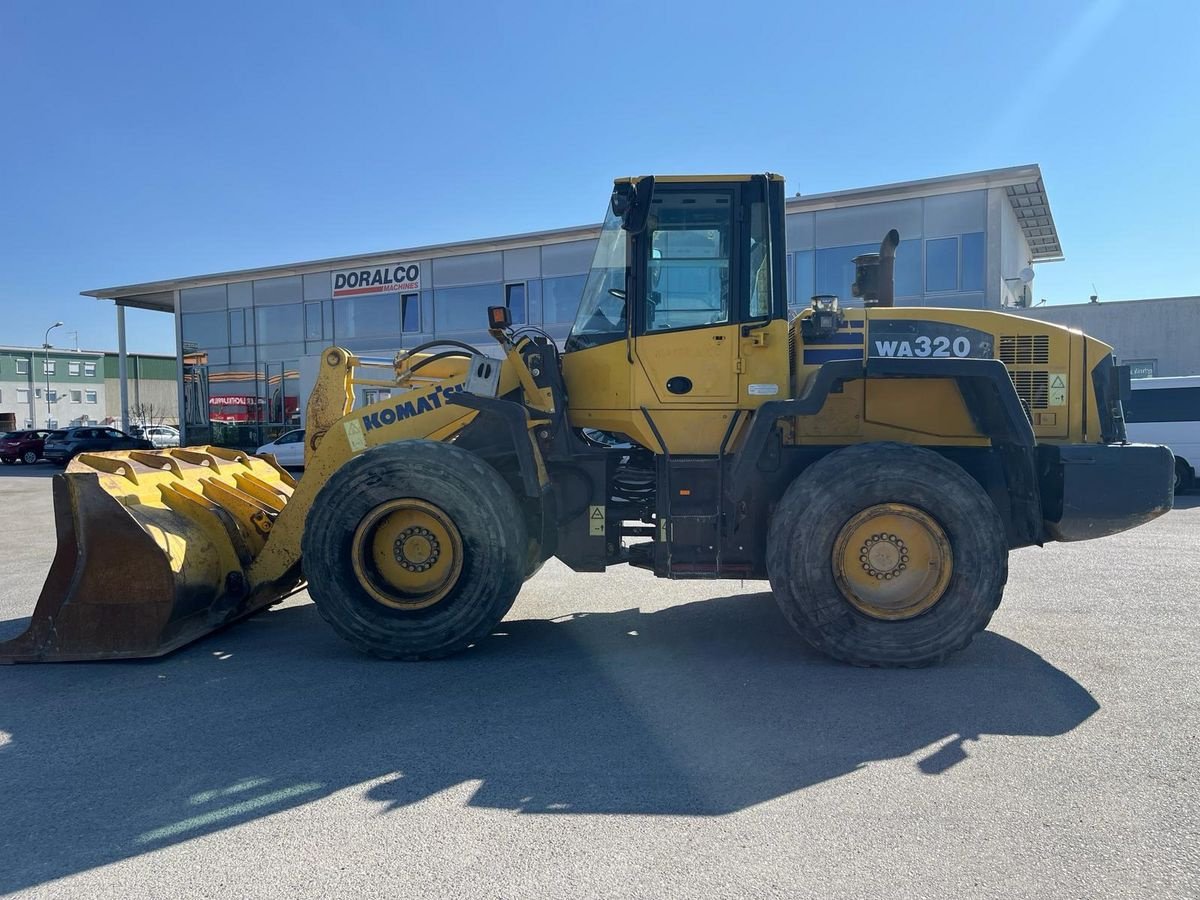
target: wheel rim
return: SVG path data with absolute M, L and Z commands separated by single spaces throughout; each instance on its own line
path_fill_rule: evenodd
M 362 519 L 355 531 L 352 544 L 352 567 L 361 585 L 372 598 L 385 606 L 407 610 L 424 609 L 444 599 L 454 586 L 462 570 L 463 556 L 461 535 L 447 514 L 435 505 L 415 498 L 401 498 L 377 506 Z
M 896 620 L 914 617 L 932 608 L 943 595 L 953 570 L 953 557 L 949 541 L 939 523 L 924 511 L 905 504 L 885 503 L 862 510 L 843 525 L 834 543 L 832 563 L 836 582 L 846 600 L 860 612 L 878 619 Z
M 31 451 L 27 451 L 24 455 L 23 460 L 26 464 L 34 464 L 37 460 L 37 454 Z

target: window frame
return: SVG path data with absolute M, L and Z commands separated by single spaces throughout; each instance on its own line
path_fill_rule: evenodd
M 746 254 L 742 243 L 748 243 L 748 210 L 743 208 L 744 201 L 741 183 L 668 182 L 657 182 L 654 187 L 651 203 L 664 195 L 681 194 L 703 194 L 724 195 L 729 198 L 730 227 L 728 265 L 729 277 L 728 318 L 720 323 L 702 323 L 678 327 L 647 330 L 647 309 L 649 301 L 649 265 L 652 258 L 653 233 L 649 224 L 639 233 L 632 236 L 629 257 L 629 294 L 636 302 L 632 303 L 633 321 L 633 336 L 636 338 L 729 326 L 741 322 L 743 318 L 743 300 L 748 303 L 748 290 L 738 290 L 744 276 L 748 278 L 744 271 Z
M 96 362 L 84 362 L 83 369 L 84 377 L 96 377 Z
M 98 401 L 98 392 L 94 389 L 84 391 L 84 402 L 88 404 L 96 404 Z
M 77 361 L 68 361 L 68 375 L 74 377 L 80 376 L 81 372 L 81 363 Z
M 971 231 L 963 233 L 922 238 L 923 246 L 922 258 L 923 268 L 921 281 L 924 293 L 941 295 L 955 293 L 980 293 L 986 291 L 987 281 L 987 232 Z M 955 264 L 954 286 L 947 288 L 930 288 L 929 283 L 930 268 L 929 263 L 929 247 L 931 243 L 953 240 L 955 244 L 954 260 Z M 979 254 L 982 270 L 979 274 L 980 280 L 980 287 L 966 287 L 964 256 L 965 237 L 979 235 L 981 240 Z
M 43 375 L 50 376 L 56 375 L 56 360 L 50 359 L 43 359 Z
M 29 365 L 30 361 L 28 358 L 16 357 L 14 359 L 16 370 L 15 374 L 20 375 L 29 375 Z
M 513 325 L 524 325 L 529 323 L 529 293 L 527 280 L 518 280 L 516 281 L 506 281 L 504 287 L 504 305 L 512 314 L 512 294 L 514 288 L 521 288 L 522 306 L 521 318 L 512 317 Z
M 400 324 L 401 334 L 417 334 L 422 332 L 422 308 L 420 292 L 408 292 L 400 294 Z M 416 329 L 409 329 L 405 327 L 406 312 L 411 304 L 415 311 L 416 323 Z

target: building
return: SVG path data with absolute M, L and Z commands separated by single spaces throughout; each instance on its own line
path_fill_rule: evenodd
M 0 346 L 0 430 L 24 428 L 63 428 L 75 425 L 100 424 L 121 426 L 117 354 L 105 351 L 71 350 Z M 137 354 L 129 356 L 131 397 L 136 399 L 130 410 L 154 418 L 155 423 L 177 423 L 177 367 L 173 356 Z
M 159 354 L 127 354 L 129 423 L 178 425 L 177 362 L 175 356 Z M 120 398 L 119 357 L 116 352 L 106 351 L 104 356 L 105 422 L 118 426 L 123 421 Z
M 1076 328 L 1113 346 L 1117 362 L 1130 365 L 1132 377 L 1177 376 L 1200 374 L 1200 296 L 1078 303 L 1036 307 L 1021 310 L 1022 314 L 1045 321 Z
M 104 354 L 99 352 L 19 347 L 0 347 L 0 428 L 55 428 L 103 421 L 105 414 Z
M 85 295 L 116 302 L 119 343 L 124 346 L 124 309 L 129 306 L 170 312 L 176 318 L 178 406 L 185 410 L 186 439 L 253 447 L 300 423 L 322 349 L 334 343 L 359 353 L 386 354 L 437 338 L 451 338 L 491 349 L 484 325 L 487 306 L 508 304 L 515 322 L 538 325 L 560 340 L 568 333 L 600 230 L 597 224 L 557 230 L 303 262 L 84 291 Z M 835 294 L 852 306 L 853 256 L 876 249 L 889 228 L 898 228 L 902 239 L 897 255 L 896 282 L 898 304 L 1000 309 L 1027 302 L 1033 264 L 1063 258 L 1039 166 L 1024 166 L 789 198 L 786 225 L 789 304 L 799 309 L 815 294 Z M 598 212 L 607 200 L 606 186 L 597 186 Z

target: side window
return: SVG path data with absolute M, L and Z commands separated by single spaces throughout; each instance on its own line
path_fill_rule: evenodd
M 112 429 L 105 429 L 102 434 L 109 438 L 120 439 L 127 437 L 119 431 Z
M 662 191 L 653 198 L 648 230 L 650 252 L 646 264 L 646 293 L 643 326 L 647 333 L 730 322 L 730 265 L 733 234 L 733 194 L 727 191 L 698 191 L 680 192 Z
M 771 310 L 771 273 L 772 257 L 769 236 L 767 204 L 765 202 L 758 201 L 750 205 L 750 287 L 748 313 L 750 319 L 769 317 Z

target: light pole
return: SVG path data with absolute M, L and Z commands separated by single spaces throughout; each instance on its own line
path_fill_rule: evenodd
M 48 339 L 50 331 L 65 324 L 61 321 L 57 321 L 46 329 L 43 346 L 45 352 L 44 371 L 46 382 L 47 428 L 49 428 L 52 409 L 49 396 L 50 390 L 49 357 L 49 350 L 51 346 Z

